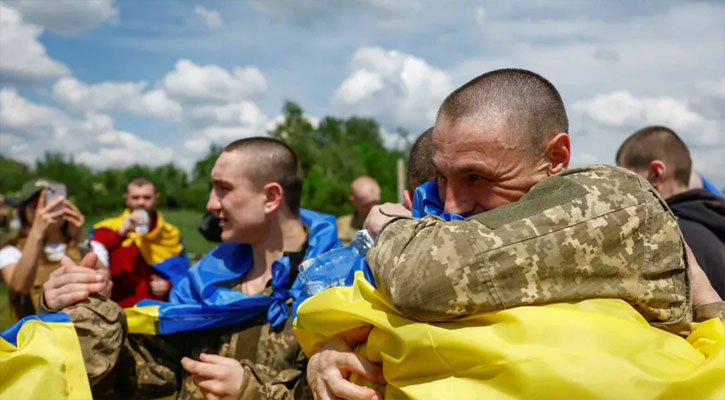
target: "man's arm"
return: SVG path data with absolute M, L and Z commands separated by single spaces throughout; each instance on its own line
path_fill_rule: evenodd
M 651 186 L 633 174 L 609 167 L 591 167 L 561 173 L 537 185 L 519 201 L 478 215 L 467 220 L 446 222 L 436 217 L 394 220 L 385 227 L 367 256 L 378 286 L 400 311 L 413 318 L 426 321 L 443 321 L 471 314 L 518 306 L 596 298 L 621 298 L 633 305 L 648 321 L 667 330 L 680 332 L 691 319 L 683 246 L 675 219 Z

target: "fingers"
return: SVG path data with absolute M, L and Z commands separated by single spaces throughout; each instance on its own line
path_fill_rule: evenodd
M 45 207 L 46 201 L 46 190 L 42 190 L 39 197 L 37 207 L 36 205 L 36 210 L 41 210 Z
M 67 255 L 63 255 L 60 261 L 62 266 L 65 267 L 73 267 L 76 265 L 75 264 Z M 57 274 L 63 273 L 58 271 L 61 269 L 57 269 L 50 275 Z
M 87 268 L 94 269 L 98 260 L 98 257 L 94 252 L 90 252 L 84 256 L 80 264 L 82 266 Z
M 47 213 L 54 209 L 56 207 L 62 204 L 64 200 L 64 196 L 63 198 L 62 196 L 55 199 L 51 202 L 45 206 L 41 208 L 39 204 L 38 209 L 43 213 Z
M 373 399 L 378 398 L 377 393 L 374 389 L 356 385 L 341 377 L 337 379 L 326 380 L 330 391 L 336 396 L 346 399 Z
M 203 362 L 215 364 L 226 365 L 236 365 L 240 362 L 235 359 L 212 354 L 201 353 L 200 356 L 200 360 Z
M 367 341 L 367 339 L 372 329 L 372 325 L 363 325 L 337 334 L 349 347 L 353 347 L 356 344 Z
M 59 310 L 69 306 L 85 299 L 89 296 L 89 292 L 74 292 L 51 297 L 48 293 L 44 293 L 46 304 L 50 310 Z
M 219 373 L 218 370 L 218 366 L 210 363 L 200 362 L 187 357 L 183 357 L 181 361 L 183 366 L 185 370 L 194 375 L 207 378 L 217 378 Z
M 339 353 L 343 355 L 335 360 L 338 369 L 356 373 L 377 384 L 386 384 L 385 380 L 383 376 L 382 368 L 377 364 L 369 361 L 361 355 L 354 353 Z
M 65 206 L 69 209 L 81 215 L 82 217 L 82 214 L 78 207 L 68 200 L 65 200 L 64 203 Z

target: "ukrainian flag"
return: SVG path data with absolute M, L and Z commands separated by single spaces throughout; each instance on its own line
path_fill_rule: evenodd
M 652 327 L 627 303 L 618 299 L 596 299 L 539 306 L 525 306 L 473 316 L 463 320 L 441 323 L 422 323 L 409 319 L 394 309 L 384 296 L 370 285 L 358 271 L 353 287 L 334 287 L 314 296 L 300 305 L 295 323 L 295 334 L 308 357 L 337 333 L 363 325 L 373 325 L 367 344 L 359 349 L 369 360 L 382 364 L 387 386 L 378 388 L 389 398 L 434 399 L 446 398 L 455 399 L 479 398 L 490 399 L 725 399 L 725 328 L 718 318 L 695 325 L 691 334 L 686 338 Z M 361 377 L 355 376 L 352 381 L 364 383 Z
M 91 392 L 76 331 L 69 316 L 63 313 L 36 315 L 25 317 L 0 334 L 0 399 L 92 399 Z

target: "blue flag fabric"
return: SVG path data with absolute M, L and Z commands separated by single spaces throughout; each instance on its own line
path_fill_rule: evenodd
M 328 282 L 332 286 L 338 285 L 341 281 L 343 286 L 352 286 L 356 271 L 362 271 L 366 280 L 376 288 L 374 277 L 365 257 L 359 255 L 351 245 L 339 251 L 350 253 L 339 257 L 345 265 L 336 264 L 324 267 Z M 436 182 L 426 182 L 415 189 L 412 207 L 412 215 L 416 218 L 421 218 L 427 215 L 437 216 L 447 221 L 466 219 L 458 214 L 445 212 L 438 194 L 438 187 Z M 293 315 L 296 319 L 298 306 L 311 296 L 305 289 L 305 284 L 298 279 L 294 284 L 291 291 L 294 299 L 293 308 Z M 323 263 L 326 261 L 324 255 L 318 259 Z
M 289 289 L 291 272 L 289 259 L 286 255 L 275 261 L 272 266 L 272 280 L 273 294 L 269 297 L 261 295 L 248 295 L 234 289 L 217 285 L 218 283 L 230 281 L 240 278 L 251 268 L 253 263 L 251 246 L 247 244 L 222 243 L 192 267 L 186 270 L 186 276 L 176 281 L 170 293 L 169 302 L 146 300 L 137 303 L 138 307 L 159 306 L 159 332 L 163 334 L 191 330 L 207 329 L 226 326 L 243 321 L 265 312 L 270 325 L 277 326 L 285 321 L 289 312 L 286 302 L 292 295 Z M 337 239 L 336 221 L 333 216 L 302 209 L 300 215 L 302 222 L 309 228 L 308 245 L 305 258 L 315 257 L 342 244 Z M 180 270 L 173 265 L 160 266 L 156 268 L 173 274 Z
M 457 220 L 464 220 L 465 218 L 457 214 L 448 212 L 444 212 L 444 205 L 441 203 L 438 190 L 438 186 L 436 182 L 427 182 L 422 184 L 415 189 L 412 207 L 412 215 L 416 218 L 421 218 L 428 215 L 438 216 L 446 221 Z
M 32 320 L 38 320 L 51 323 L 59 322 L 68 323 L 72 322 L 71 318 L 66 313 L 49 313 L 51 314 L 31 315 L 23 318 L 0 333 L 0 337 L 14 346 L 18 347 L 17 338 L 17 334 L 25 323 Z

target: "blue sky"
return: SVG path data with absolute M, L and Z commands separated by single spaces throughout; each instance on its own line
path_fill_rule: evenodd
M 380 121 L 388 145 L 396 146 L 396 128 L 418 133 L 431 125 L 438 105 L 449 92 L 483 72 L 502 67 L 528 68 L 549 78 L 561 92 L 569 112 L 574 164 L 611 163 L 618 146 L 629 134 L 646 125 L 663 123 L 679 133 L 691 149 L 696 167 L 723 188 L 725 184 L 725 4 L 721 2 L 614 1 L 590 2 L 552 1 L 462 1 L 436 2 L 420 0 L 295 1 L 129 0 L 1 0 L 0 9 L 0 153 L 29 163 L 47 150 L 67 152 L 96 169 L 142 163 L 154 165 L 172 161 L 187 168 L 213 143 L 224 144 L 238 137 L 263 134 L 275 124 L 285 100 L 297 101 L 313 121 L 326 116 L 365 115 Z

